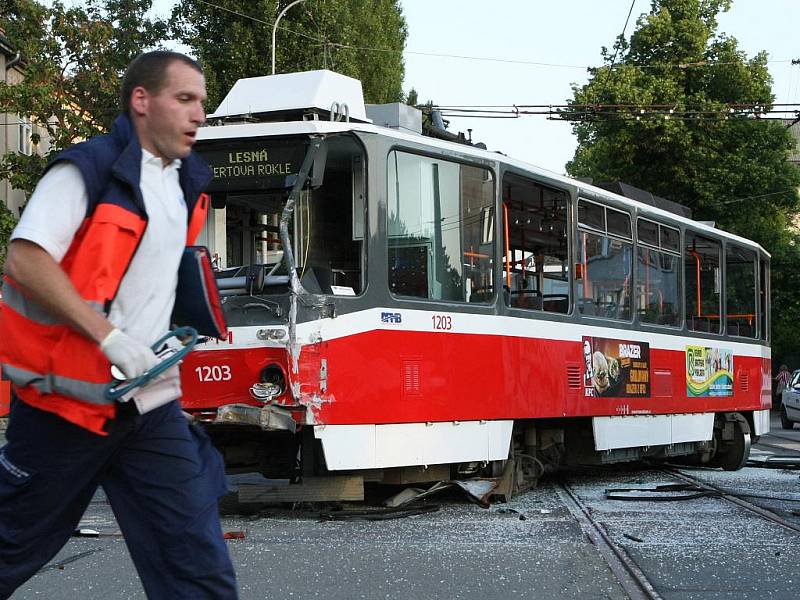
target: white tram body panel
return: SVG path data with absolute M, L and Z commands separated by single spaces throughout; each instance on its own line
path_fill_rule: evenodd
M 219 259 L 218 281 L 231 332 L 228 339 L 200 344 L 183 366 L 185 408 L 219 430 L 222 449 L 266 435 L 270 456 L 260 458 L 264 473 L 297 468 L 295 457 L 317 444 L 322 456 L 313 459 L 329 472 L 452 464 L 463 468 L 535 455 L 539 464 L 690 455 L 728 467 L 741 466 L 749 436 L 768 432 L 771 401 L 769 331 L 769 255 L 755 243 L 669 211 L 476 147 L 371 123 L 355 80 L 324 71 L 241 80 L 198 134 L 198 149 L 216 173 L 209 190 L 213 207 L 202 240 Z M 410 107 L 394 111 L 403 119 Z

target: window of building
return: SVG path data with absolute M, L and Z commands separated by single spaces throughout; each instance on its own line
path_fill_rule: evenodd
M 720 271 L 721 245 L 719 241 L 700 236 L 692 232 L 686 232 L 686 251 L 684 260 L 686 288 L 685 296 L 686 302 L 686 315 L 687 325 L 690 330 L 713 333 L 721 333 L 720 309 L 721 291 Z
M 394 295 L 464 302 L 488 302 L 494 298 L 493 268 L 495 219 L 494 212 L 494 180 L 491 172 L 485 169 L 393 150 L 389 155 L 388 176 L 389 287 Z
M 636 309 L 641 322 L 654 324 L 676 326 L 680 324 L 681 304 L 680 252 L 674 250 L 674 241 L 680 237 L 679 231 L 646 219 L 637 219 L 637 240 Z
M 735 245 L 726 245 L 726 330 L 728 335 L 747 337 L 757 337 L 758 333 L 757 329 L 756 290 L 757 278 L 756 280 L 757 265 L 755 252 Z
M 32 129 L 32 123 L 28 117 L 21 117 L 18 126 L 18 153 L 26 155 L 31 155 L 33 150 L 32 137 L 33 130 Z
M 576 269 L 575 290 L 578 309 L 584 315 L 623 320 L 631 320 L 631 282 L 633 249 L 630 214 L 592 202 L 580 199 L 578 203 L 578 253 Z
M 569 312 L 570 298 L 568 237 L 568 210 L 569 198 L 566 192 L 548 187 L 513 174 L 506 174 L 503 179 L 504 229 L 507 233 L 504 245 L 504 287 L 506 291 L 506 301 L 511 307 L 562 313 Z

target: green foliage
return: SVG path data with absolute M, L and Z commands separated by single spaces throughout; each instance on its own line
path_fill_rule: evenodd
M 620 116 L 619 110 L 598 108 L 592 118 L 577 117 L 573 127 L 579 145 L 566 170 L 573 176 L 591 177 L 598 181 L 623 181 L 691 207 L 697 220 L 715 220 L 719 227 L 755 240 L 773 254 L 773 322 L 774 356 L 797 352 L 798 346 L 794 325 L 800 318 L 800 303 L 793 278 L 784 276 L 800 258 L 800 239 L 790 231 L 790 216 L 797 211 L 800 170 L 786 160 L 795 142 L 783 123 L 728 114 L 727 104 L 757 104 L 768 108 L 774 100 L 764 51 L 749 59 L 738 48 L 737 39 L 717 32 L 717 15 L 730 7 L 732 0 L 652 0 L 650 13 L 641 16 L 629 41 L 619 37 L 614 46 L 618 58 L 611 68 L 612 52 L 603 47 L 604 66 L 591 70 L 591 81 L 582 87 L 574 87 L 573 105 L 665 105 L 673 109 L 672 117 L 644 115 L 638 121 L 634 112 Z
M 407 35 L 407 28 L 398 0 L 308 0 L 289 9 L 280 22 L 276 37 L 276 73 L 327 68 L 361 80 L 366 102 L 379 103 L 401 101 L 404 69 L 402 53 Z M 218 0 L 215 7 L 199 0 L 180 0 L 173 13 L 172 24 L 175 37 L 191 48 L 205 69 L 209 96 L 208 106 L 215 108 L 239 78 L 271 74 L 271 39 L 274 20 L 288 2 L 273 0 Z M 380 49 L 370 51 L 353 47 Z
M 2 271 L 6 255 L 6 251 L 11 234 L 16 224 L 16 220 L 14 216 L 4 204 L 0 203 L 0 273 Z
M 87 0 L 81 5 L 68 8 L 60 1 L 53 1 L 48 8 L 35 0 L 5 0 L 5 9 L 0 15 L 0 23 L 11 43 L 21 53 L 24 79 L 16 84 L 0 82 L 0 111 L 31 118 L 36 123 L 45 127 L 52 144 L 47 157 L 23 156 L 11 153 L 0 158 L 0 178 L 9 178 L 14 187 L 30 193 L 50 156 L 73 143 L 106 131 L 118 112 L 118 97 L 120 80 L 126 66 L 136 55 L 159 44 L 167 34 L 167 24 L 145 18 L 145 14 L 150 8 L 153 0 Z

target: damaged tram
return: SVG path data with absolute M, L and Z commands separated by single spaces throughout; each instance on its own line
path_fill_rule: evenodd
M 258 471 L 271 478 L 301 479 L 305 476 L 343 473 L 392 484 L 474 476 L 499 477 L 506 494 L 527 487 L 544 472 L 565 464 L 597 464 L 644 458 L 682 457 L 728 469 L 739 469 L 748 457 L 751 439 L 768 431 L 770 406 L 769 255 L 758 245 L 671 211 L 534 167 L 466 142 L 422 136 L 420 112 L 405 105 L 364 106 L 359 82 L 326 70 L 239 80 L 199 134 L 196 148 L 215 171 L 209 191 L 212 205 L 203 237 L 214 257 L 229 337 L 199 344 L 183 365 L 184 408 L 205 424 L 230 469 Z

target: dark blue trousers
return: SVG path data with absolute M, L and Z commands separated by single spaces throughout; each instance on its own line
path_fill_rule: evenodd
M 0 598 L 5 599 L 57 554 L 76 528 L 99 485 L 104 488 L 148 597 L 155 600 L 202 599 L 224 600 L 237 598 L 235 575 L 219 522 L 217 498 L 227 491 L 222 459 L 203 431 L 187 422 L 176 400 L 143 416 L 135 415 L 115 419 L 109 436 L 99 436 L 15 399 L 7 431 L 7 443 L 0 451 Z

